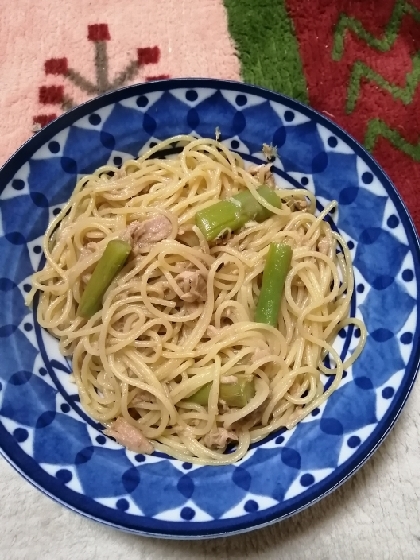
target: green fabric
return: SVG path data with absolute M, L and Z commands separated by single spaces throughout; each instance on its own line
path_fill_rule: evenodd
M 308 93 L 300 56 L 298 43 L 295 36 L 293 23 L 287 12 L 284 0 L 224 0 L 228 16 L 228 28 L 231 35 L 236 44 L 242 68 L 241 74 L 244 81 L 278 91 L 308 104 Z

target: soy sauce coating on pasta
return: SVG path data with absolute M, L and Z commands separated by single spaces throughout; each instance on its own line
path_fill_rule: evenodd
M 33 276 L 33 289 L 27 303 L 39 289 L 38 322 L 58 339 L 62 354 L 72 356 L 73 374 L 84 410 L 106 426 L 105 433 L 135 452 L 151 453 L 155 448 L 181 460 L 214 465 L 234 463 L 244 456 L 250 445 L 282 427 L 292 428 L 315 408 L 320 406 L 339 385 L 344 371 L 359 355 L 365 342 L 365 327 L 359 319 L 348 316 L 354 281 L 350 255 L 344 239 L 323 219 L 337 203 L 333 202 L 319 215 L 315 214 L 315 197 L 311 192 L 275 184 L 269 165 L 249 166 L 217 140 L 181 136 L 167 139 L 134 160 L 126 161 L 120 169 L 107 165 L 80 180 L 67 204 L 49 226 L 44 239 L 45 267 Z M 267 256 L 272 244 L 287 245 L 293 251 L 284 281 L 277 321 L 270 312 L 271 325 L 254 320 Z M 111 240 L 122 240 L 132 251 L 101 297 L 99 309 L 85 316 L 78 314 L 79 303 L 98 263 Z M 197 224 L 197 213 L 234 197 L 255 200 L 264 210 L 237 221 L 238 228 L 224 230 L 215 238 L 209 240 Z M 339 329 L 351 323 L 362 330 L 357 348 L 343 362 L 332 344 Z M 182 144 L 183 152 L 163 160 L 155 155 L 175 142 Z M 259 194 L 262 185 L 272 188 L 280 204 L 273 204 Z M 324 390 L 325 376 L 334 376 L 328 390 Z M 327 353 L 332 367 L 328 369 L 323 360 Z

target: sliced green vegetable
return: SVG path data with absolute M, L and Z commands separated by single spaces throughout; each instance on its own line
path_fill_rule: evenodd
M 101 307 L 104 294 L 115 277 L 124 265 L 131 251 L 131 245 L 124 241 L 115 239 L 110 241 L 107 245 L 103 254 L 99 260 L 87 284 L 82 296 L 78 309 L 78 314 L 85 318 L 89 318 L 95 314 Z
M 269 210 L 261 205 L 253 196 L 249 190 L 245 190 L 229 199 L 220 201 L 213 205 L 197 212 L 196 217 L 196 224 L 207 240 L 211 241 L 215 239 L 223 232 L 227 230 L 235 231 L 251 220 L 261 222 L 269 218 L 272 214 Z M 262 185 L 257 190 L 258 194 L 263 198 L 271 205 L 277 208 L 281 208 L 281 199 L 272 188 L 266 185 Z
M 224 400 L 229 407 L 237 408 L 241 408 L 245 406 L 255 394 L 255 389 L 253 381 L 238 378 L 238 381 L 234 383 L 220 383 L 219 399 Z
M 289 245 L 280 243 L 271 243 L 267 256 L 266 262 L 263 273 L 262 284 L 254 318 L 255 322 L 268 324 L 276 328 L 280 304 L 286 277 L 289 271 L 293 252 Z
M 255 389 L 253 381 L 238 378 L 237 382 L 233 383 L 220 383 L 219 398 L 227 403 L 228 406 L 234 408 L 243 408 L 255 394 Z M 210 382 L 201 387 L 198 391 L 186 399 L 190 402 L 204 406 L 207 406 L 212 383 Z
M 212 383 L 210 382 L 201 387 L 198 391 L 187 398 L 186 400 L 193 403 L 198 404 L 202 406 L 207 406 L 211 387 Z

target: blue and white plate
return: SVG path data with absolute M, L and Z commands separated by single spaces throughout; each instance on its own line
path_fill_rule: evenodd
M 30 139 L 0 170 L 0 444 L 4 457 L 30 482 L 57 501 L 90 518 L 130 532 L 176 538 L 197 538 L 240 532 L 272 523 L 301 510 L 340 485 L 372 454 L 390 430 L 401 411 L 415 379 L 419 361 L 419 240 L 407 211 L 390 180 L 358 143 L 320 114 L 284 96 L 244 84 L 202 79 L 186 79 L 143 84 L 106 94 L 68 112 Z M 183 132 L 212 137 L 218 125 L 224 143 L 250 161 L 263 161 L 261 145 L 273 143 L 279 151 L 275 164 L 277 176 L 296 187 L 302 185 L 316 193 L 319 209 L 334 198 L 341 204 L 335 223 L 350 247 L 355 268 L 356 286 L 351 312 L 365 321 L 368 331 L 367 344 L 359 360 L 347 371 L 339 390 L 292 431 L 279 432 L 256 445 L 235 465 L 220 467 L 200 467 L 174 460 L 159 452 L 147 457 L 129 452 L 102 434 L 101 427 L 82 410 L 75 386 L 68 380 L 72 365 L 59 354 L 58 344 L 36 324 L 36 309 L 25 308 L 24 297 L 30 288 L 30 275 L 42 265 L 41 243 L 47 224 L 70 195 L 78 178 L 106 163 L 118 164 L 158 141 Z M 344 356 L 356 345 L 359 332 L 352 327 L 340 333 L 335 344 Z

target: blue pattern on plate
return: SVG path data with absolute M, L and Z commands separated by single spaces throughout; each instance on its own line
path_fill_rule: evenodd
M 192 495 L 193 502 L 215 519 L 219 518 L 237 504 L 245 497 L 247 492 L 242 488 L 236 484 L 232 484 L 232 479 L 235 467 L 231 465 L 227 466 L 222 466 L 216 473 L 212 473 L 210 469 L 200 469 L 193 471 L 190 475 L 194 482 L 194 491 Z M 217 488 L 217 493 L 214 489 Z
M 9 236 L 15 232 L 19 232 L 24 238 L 26 242 L 34 240 L 44 234 L 49 220 L 49 215 L 48 208 L 49 204 L 48 200 L 44 194 L 34 191 L 29 195 L 16 196 L 8 200 L 2 201 L 2 224 L 4 235 Z M 27 210 L 32 207 L 36 205 L 36 210 L 37 220 L 28 220 Z
M 38 354 L 38 350 L 34 348 L 25 335 L 18 328 L 14 333 L 13 339 L 0 342 L 0 379 L 7 381 L 18 371 L 27 371 L 32 372 L 35 359 Z
M 27 309 L 24 302 L 24 299 L 16 284 L 15 287 L 7 290 L 7 296 L 5 299 L 5 304 L 0 307 L 0 326 L 0 336 L 4 336 L 7 331 L 5 328 L 13 315 L 13 327 L 19 325 L 27 313 Z
M 132 498 L 142 511 L 145 516 L 153 517 L 164 511 L 173 509 L 181 506 L 187 502 L 188 498 L 177 488 L 184 475 L 170 461 L 164 460 L 157 462 L 148 462 L 147 458 L 145 463 L 138 467 L 140 476 L 140 483 L 131 493 Z
M 12 375 L 4 389 L 3 401 L 0 411 L 0 415 L 24 426 L 42 428 L 43 420 L 43 416 L 46 412 L 55 411 L 55 400 L 56 390 L 50 386 L 29 370 L 19 370 Z
M 361 389 L 355 381 L 350 381 L 332 395 L 327 401 L 320 424 L 320 429 L 329 435 L 339 435 L 344 439 L 345 434 L 358 430 L 364 427 L 377 422 L 375 411 L 375 392 Z M 373 370 L 366 369 L 366 374 Z
M 74 175 L 63 172 L 62 157 L 45 157 L 45 159 L 32 159 L 29 164 L 30 172 L 28 179 L 29 188 L 30 192 L 45 192 L 45 185 L 48 184 L 48 199 L 51 206 L 63 203 L 68 199 L 74 187 L 75 179 Z
M 250 486 L 249 490 L 256 495 L 269 496 L 278 501 L 282 502 L 288 488 L 299 473 L 301 458 L 299 452 L 288 447 L 278 448 L 258 448 L 250 459 L 245 458 L 240 467 L 246 469 L 250 477 Z
M 410 296 L 399 282 L 396 279 L 390 286 L 383 290 L 372 290 L 368 295 L 365 301 L 360 307 L 363 317 L 365 323 L 370 333 L 381 328 L 385 328 L 394 333 L 398 333 L 402 328 L 406 322 L 415 304 L 415 300 Z M 399 311 L 393 318 L 391 322 L 386 311 L 395 307 Z
M 392 284 L 401 267 L 403 261 L 409 249 L 408 246 L 402 243 L 392 234 L 378 227 L 373 227 L 369 226 L 362 230 L 359 235 L 360 242 L 357 247 L 354 264 L 364 277 L 375 289 L 379 290 L 384 289 Z M 374 253 L 376 258 L 372 259 Z
M 98 149 L 105 162 L 108 159 L 113 147 L 109 148 L 103 144 L 101 136 L 102 132 L 98 131 L 75 127 L 72 127 L 69 131 L 69 133 L 60 162 L 63 170 L 67 173 L 71 175 L 92 173 L 96 168 L 92 162 L 94 158 L 94 154 Z
M 357 213 L 339 213 L 338 227 L 349 234 L 353 238 L 357 240 L 361 232 L 363 232 L 367 224 L 371 227 L 381 227 L 383 215 L 385 208 L 387 197 L 383 196 L 378 196 L 363 188 L 352 186 L 342 189 L 338 197 L 340 208 L 349 205 L 357 206 Z
M 350 189 L 359 189 L 359 182 L 357 176 L 357 156 L 353 153 L 334 153 L 328 152 L 328 165 L 322 175 L 316 174 L 313 178 L 316 194 L 328 200 L 338 200 L 342 194 Z M 347 211 L 343 208 L 345 214 L 349 216 L 350 221 L 352 221 L 352 209 L 351 205 L 347 205 Z
M 269 144 L 271 142 L 278 148 L 284 145 L 286 138 L 286 128 L 282 120 L 272 108 L 269 102 L 267 102 L 249 107 L 244 109 L 243 114 L 247 122 L 254 122 L 253 131 L 245 131 L 245 134 L 240 134 L 240 140 L 247 146 L 252 154 L 261 150 L 261 142 L 257 139 L 265 137 L 267 129 L 265 124 L 270 121 L 273 132 L 271 138 L 266 138 L 265 142 Z
M 238 125 L 243 131 L 242 120 L 238 124 L 238 120 L 236 116 L 238 112 L 232 104 L 228 102 L 221 92 L 218 91 L 203 101 L 196 107 L 199 123 L 195 128 L 197 133 L 202 136 L 207 136 L 214 137 L 215 123 L 223 123 L 221 129 L 227 137 L 232 137 L 238 135 Z M 186 125 L 185 118 L 183 114 L 183 109 L 180 109 L 179 115 L 181 126 Z M 169 108 L 176 111 L 178 109 L 170 101 Z M 164 103 L 163 98 L 160 103 Z
M 62 116 L 23 146 L 0 172 L 2 191 L 0 202 L 0 297 L 0 444 L 5 457 L 46 493 L 88 516 L 133 532 L 189 538 L 239 532 L 280 519 L 306 506 L 347 478 L 369 455 L 393 425 L 414 381 L 419 359 L 419 342 L 417 294 L 419 263 L 418 241 L 403 204 L 383 172 L 351 138 L 323 117 L 286 97 L 249 86 L 211 80 L 178 80 L 130 87 L 98 98 Z M 41 239 L 52 210 L 67 200 L 78 177 L 106 163 L 126 160 L 160 138 L 191 132 L 213 137 L 218 125 L 224 142 L 253 162 L 260 157 L 262 142 L 278 147 L 278 175 L 294 184 L 314 185 L 320 204 L 336 198 L 339 202 L 338 228 L 350 242 L 356 270 L 355 315 L 364 318 L 369 332 L 366 349 L 327 403 L 290 432 L 281 431 L 252 446 L 247 456 L 236 465 L 217 468 L 193 466 L 173 460 L 158 452 L 149 457 L 130 453 L 102 434 L 97 425 L 81 410 L 75 386 L 68 379 L 68 367 L 55 342 L 39 328 L 33 312 L 24 307 L 23 298 L 28 289 L 29 275 L 40 265 Z M 346 329 L 340 348 L 345 353 L 356 345 L 357 329 Z
M 400 342 L 396 339 L 391 331 L 387 331 L 392 337 L 384 336 L 378 341 L 374 337 L 378 331 L 374 331 L 367 339 L 366 345 L 363 352 L 363 360 L 356 361 L 353 367 L 353 374 L 355 378 L 368 376 L 375 387 L 381 386 L 396 372 L 404 367 L 404 363 L 399 348 Z
M 281 147 L 277 144 L 281 161 L 286 172 L 296 172 L 308 174 L 318 174 L 325 170 L 328 165 L 328 161 L 329 155 L 324 151 L 323 146 L 316 129 L 316 123 L 312 121 L 295 126 L 287 126 L 285 141 Z
M 102 497 L 119 496 L 125 494 L 128 488 L 133 489 L 134 476 L 130 476 L 131 463 L 128 459 L 123 449 L 109 449 L 105 447 L 90 446 L 79 451 L 75 457 L 74 461 L 80 481 L 85 491 L 89 493 L 92 497 Z
M 143 125 L 145 116 L 140 112 L 116 104 L 106 121 L 106 131 L 102 126 L 102 130 L 109 136 L 102 136 L 101 141 L 97 143 L 103 162 L 107 161 L 110 152 L 108 146 L 114 145 L 118 150 L 136 157 L 139 150 L 139 146 L 145 145 L 152 135 L 143 130 Z
M 50 424 L 43 426 L 38 422 L 34 435 L 34 458 L 40 462 L 57 465 L 74 465 L 78 454 L 92 444 L 85 424 L 73 418 L 59 412 Z M 63 438 L 63 433 L 67 434 L 66 438 Z
M 316 420 L 303 424 L 298 434 L 297 430 L 290 439 L 289 444 L 292 449 L 298 450 L 301 457 L 301 468 L 306 471 L 322 469 L 323 468 L 334 468 L 338 463 L 338 459 L 342 443 L 343 430 L 338 429 L 334 426 L 328 430 L 329 424 L 324 420 L 323 426 L 320 420 Z

